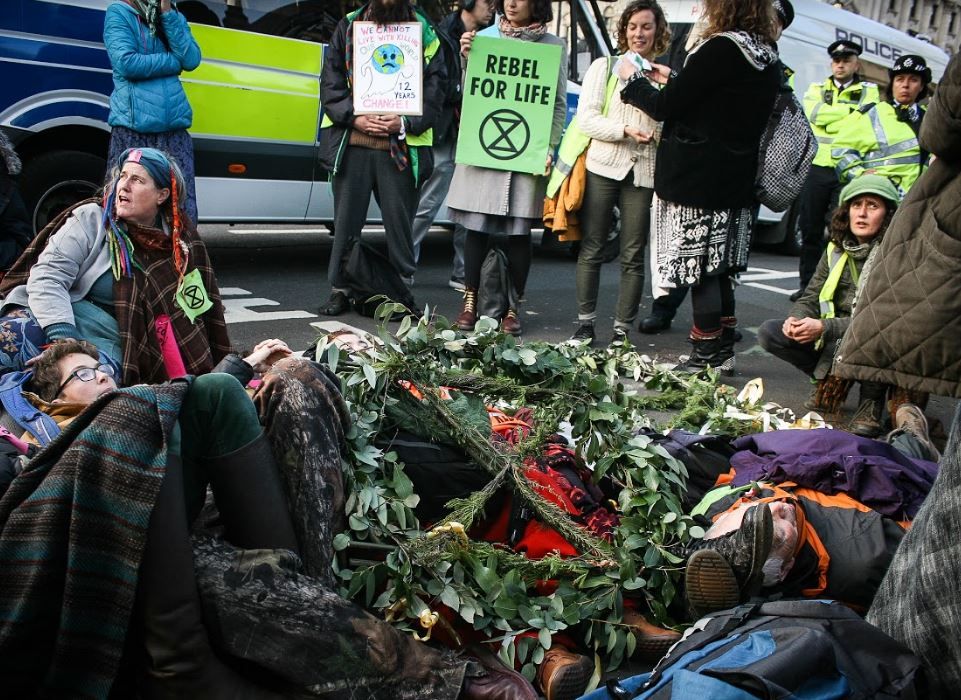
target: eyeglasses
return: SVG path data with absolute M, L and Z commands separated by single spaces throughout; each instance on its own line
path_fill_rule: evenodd
M 96 373 L 99 372 L 109 377 L 114 377 L 116 373 L 112 365 L 106 364 L 100 364 L 95 367 L 78 367 L 71 372 L 58 388 L 57 395 L 59 396 L 67 384 L 75 378 L 85 382 L 93 381 L 96 377 Z

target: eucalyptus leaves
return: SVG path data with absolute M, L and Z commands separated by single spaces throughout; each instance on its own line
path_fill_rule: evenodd
M 381 327 L 378 341 L 366 352 L 347 355 L 322 337 L 316 353 L 341 376 L 354 423 L 349 433 L 350 453 L 344 468 L 348 486 L 347 512 L 349 531 L 335 537 L 334 548 L 347 551 L 337 570 L 346 595 L 357 598 L 398 626 L 423 638 L 439 629 L 447 639 L 458 636 L 441 611 L 443 607 L 485 637 L 499 642 L 504 661 L 519 660 L 530 679 L 555 633 L 564 632 L 595 651 L 613 668 L 634 651 L 636 640 L 622 618 L 626 598 L 633 598 L 642 613 L 669 625 L 668 608 L 675 599 L 684 543 L 704 534 L 681 509 L 686 468 L 638 430 L 653 425 L 648 411 L 673 411 L 684 427 L 696 428 L 707 422 L 732 431 L 750 431 L 752 422 L 724 417 L 729 407 L 737 404 L 733 391 L 710 378 L 678 377 L 636 353 L 627 344 L 596 352 L 579 345 L 516 342 L 515 338 L 498 333 L 491 319 L 482 319 L 469 337 L 453 330 L 444 318 L 405 318 L 393 336 Z M 611 543 L 596 537 L 555 506 L 538 497 L 522 474 L 523 456 L 539 454 L 548 436 L 563 430 L 598 478 L 605 475 L 620 487 L 616 503 L 622 518 Z M 460 447 L 492 479 L 486 488 L 450 505 L 450 514 L 430 532 L 423 532 L 413 512 L 420 499 L 396 454 L 379 449 L 376 444 L 400 424 Z M 470 526 L 504 485 L 528 503 L 540 521 L 549 524 L 578 549 L 579 557 L 531 560 L 502 547 L 469 539 Z M 491 442 L 484 404 L 533 409 L 535 431 L 509 452 Z M 377 311 L 383 319 L 398 309 L 388 302 Z

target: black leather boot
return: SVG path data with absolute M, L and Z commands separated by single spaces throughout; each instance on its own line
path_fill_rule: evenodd
M 266 435 L 261 434 L 257 439 L 232 453 L 206 461 L 211 488 L 225 529 L 225 539 L 235 546 L 245 549 L 287 549 L 299 554 L 299 548 L 280 478 Z
M 277 698 L 281 697 L 253 684 L 222 663 L 211 648 L 208 635 L 203 623 L 201 603 L 194 575 L 193 558 L 188 531 L 181 461 L 172 454 L 168 459 L 167 469 L 149 524 L 145 548 L 139 574 L 134 628 L 139 630 L 143 644 L 144 662 L 138 675 L 138 696 L 147 700 L 181 700 L 185 698 L 202 698 L 211 700 L 245 698 Z
M 692 353 L 686 361 L 678 364 L 674 370 L 678 372 L 696 373 L 710 367 L 729 376 L 733 374 L 734 369 L 733 360 L 734 355 L 733 348 L 733 341 L 726 346 L 723 337 L 704 339 L 691 339 L 693 347 Z

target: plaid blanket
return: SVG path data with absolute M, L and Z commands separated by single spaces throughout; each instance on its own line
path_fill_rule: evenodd
M 106 698 L 117 674 L 132 610 L 147 527 L 165 471 L 168 437 L 189 384 L 181 382 L 157 387 L 139 386 L 102 396 L 63 430 L 62 434 L 31 461 L 0 500 L 0 683 L 5 697 Z
M 913 650 L 924 662 L 928 684 L 926 697 L 939 698 L 956 697 L 961 684 L 961 542 L 958 537 L 961 527 L 961 406 L 957 411 L 936 481 L 896 553 L 868 613 L 867 620 Z
M 213 307 L 192 322 L 174 300 L 180 281 L 173 260 L 168 237 L 166 249 L 150 249 L 134 237 L 135 257 L 138 265 L 132 278 L 122 277 L 114 283 L 114 314 L 117 320 L 123 347 L 122 372 L 123 384 L 127 386 L 142 382 L 162 382 L 168 379 L 155 328 L 157 317 L 168 315 L 187 374 L 197 375 L 210 372 L 216 364 L 231 351 L 220 293 L 205 246 L 195 231 L 185 228 L 181 237 L 188 246 L 188 272 L 197 268 Z

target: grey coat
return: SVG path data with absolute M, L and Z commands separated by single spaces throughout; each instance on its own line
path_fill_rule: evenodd
M 85 298 L 96 280 L 110 269 L 110 257 L 105 228 L 102 224 L 102 208 L 95 202 L 76 208 L 60 229 L 54 233 L 31 270 L 28 282 L 12 289 L 3 301 L 1 312 L 5 314 L 10 305 L 28 307 L 42 328 L 62 323 L 75 325 L 72 303 Z
M 464 211 L 489 215 L 516 217 L 541 220 L 543 213 L 543 204 L 548 178 L 544 177 L 467 165 L 457 164 L 448 194 L 448 207 Z M 552 153 L 559 143 L 566 120 L 567 104 L 567 80 L 564 68 L 567 64 L 566 42 L 549 32 L 540 38 L 539 43 L 558 45 L 562 47 L 561 67 L 558 77 L 551 128 L 550 147 Z
M 839 349 L 834 373 L 845 378 L 894 384 L 902 388 L 961 398 L 961 219 L 961 57 L 955 56 L 950 62 L 922 124 L 920 138 L 921 146 L 938 157 L 909 191 L 885 235 L 869 273 L 863 278 L 852 322 Z

